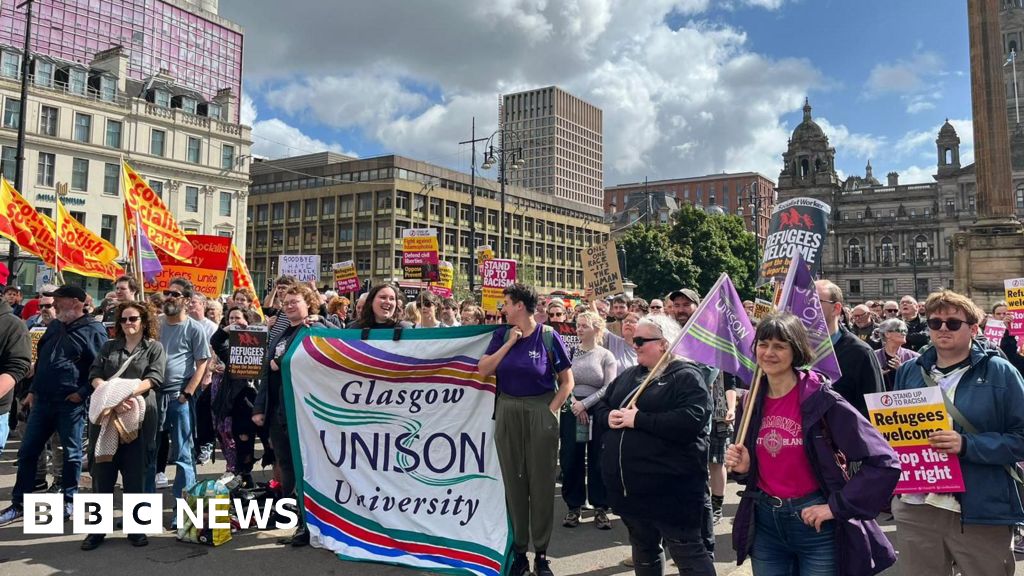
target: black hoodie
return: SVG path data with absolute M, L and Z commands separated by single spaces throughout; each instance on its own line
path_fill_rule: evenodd
M 6 374 L 13 378 L 16 383 L 24 379 L 29 369 L 31 361 L 31 349 L 27 329 L 24 321 L 14 315 L 9 304 L 5 302 L 0 302 L 0 374 Z M 12 386 L 12 390 L 0 397 L 0 414 L 5 416 L 10 410 L 14 396 L 14 390 Z

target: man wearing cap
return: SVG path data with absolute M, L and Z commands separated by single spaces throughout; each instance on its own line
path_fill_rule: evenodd
M 38 460 L 50 436 L 57 430 L 64 450 L 61 485 L 64 493 L 64 519 L 70 518 L 73 498 L 77 492 L 81 470 L 83 449 L 82 440 L 87 414 L 86 400 L 92 391 L 88 378 L 88 372 L 103 343 L 107 340 L 107 334 L 102 324 L 84 313 L 86 294 L 81 288 L 66 285 L 44 295 L 53 297 L 57 314 L 55 322 L 50 322 L 38 345 L 35 375 L 25 402 L 31 409 L 24 437 L 18 453 L 18 472 L 12 495 L 12 505 L 0 512 L 0 526 L 8 524 L 22 517 L 24 494 L 33 490 Z
M 20 317 L 23 306 L 22 302 L 23 296 L 20 286 L 12 285 L 6 287 L 4 290 L 4 299 L 11 307 L 13 312 L 16 316 Z
M 670 311 L 673 316 L 680 326 L 684 326 L 696 309 L 700 302 L 700 297 L 694 290 L 687 288 L 681 288 L 670 293 L 668 299 L 671 303 Z

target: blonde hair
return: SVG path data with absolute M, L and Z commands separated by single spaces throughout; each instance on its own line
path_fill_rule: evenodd
M 404 309 L 404 319 L 413 323 L 414 324 L 418 324 L 421 320 L 421 316 L 418 309 L 416 301 L 407 303 Z
M 577 315 L 575 320 L 577 325 L 584 320 L 588 321 L 595 330 L 596 332 L 595 342 L 598 346 L 602 346 L 604 343 L 606 332 L 606 321 L 600 315 L 592 311 L 588 310 L 578 314 Z

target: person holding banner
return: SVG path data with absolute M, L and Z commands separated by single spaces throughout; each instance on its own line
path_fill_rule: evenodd
M 737 442 L 727 448 L 725 463 L 748 489 L 740 493 L 742 499 L 733 524 L 733 544 L 739 564 L 751 556 L 754 576 L 792 575 L 853 576 L 878 574 L 896 562 L 895 552 L 874 519 L 885 507 L 899 479 L 900 467 L 895 452 L 877 430 L 815 372 L 796 368 L 812 361 L 813 353 L 802 320 L 787 312 L 767 314 L 756 326 L 754 350 L 761 380 L 753 384 L 748 415 L 750 435 L 742 425 Z M 849 477 L 842 457 L 862 464 L 858 473 Z
M 511 519 L 514 557 L 508 575 L 523 576 L 530 571 L 526 554 L 531 537 L 535 552 L 534 576 L 552 576 L 546 553 L 553 528 L 553 506 L 559 436 L 559 415 L 574 386 L 570 357 L 561 338 L 550 326 L 538 324 L 534 318 L 539 298 L 532 287 L 516 283 L 504 288 L 503 312 L 510 324 L 494 331 L 491 341 L 478 364 L 478 372 L 485 377 L 495 375 L 497 379 L 495 411 L 495 444 L 504 482 L 508 512 Z
M 966 490 L 961 494 L 906 494 L 892 500 L 892 511 L 897 523 L 902 571 L 906 574 L 951 574 L 953 563 L 965 575 L 1013 575 L 1015 567 L 1011 544 L 1014 525 L 1024 522 L 1017 462 L 1024 461 L 1024 382 L 1020 373 L 995 351 L 987 350 L 974 340 L 983 314 L 968 297 L 948 290 L 931 294 L 924 305 L 931 344 L 916 361 L 904 363 L 896 374 L 895 390 L 902 390 L 938 386 L 943 392 L 946 409 L 953 421 L 953 430 L 933 431 L 927 439 L 934 450 L 959 457 Z
M 603 398 L 594 406 L 593 417 L 611 428 L 603 436 L 602 473 L 612 508 L 621 517 L 629 532 L 634 570 L 636 576 L 662 576 L 664 562 L 662 542 L 667 546 L 682 575 L 714 576 L 715 572 L 712 556 L 702 537 L 703 513 L 708 486 L 708 433 L 712 411 L 711 397 L 702 372 L 695 363 L 677 359 L 669 350 L 680 334 L 681 327 L 669 316 L 657 315 L 640 320 L 631 343 L 636 351 L 638 365 L 623 372 L 609 386 Z M 640 384 L 649 378 L 649 386 L 640 394 Z

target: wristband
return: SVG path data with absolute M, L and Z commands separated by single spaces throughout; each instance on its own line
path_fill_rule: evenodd
M 181 390 L 180 395 L 184 396 L 189 400 L 191 400 L 193 396 L 192 393 L 188 392 L 189 391 Z

